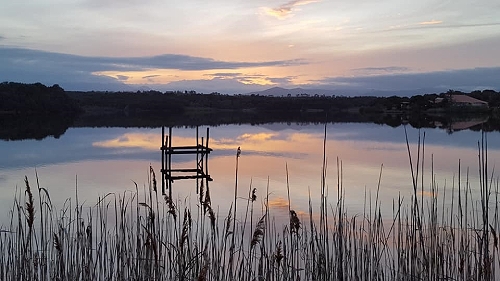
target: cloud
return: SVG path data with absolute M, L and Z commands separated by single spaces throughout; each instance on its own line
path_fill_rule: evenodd
M 246 84 L 252 84 L 281 86 L 284 87 L 292 85 L 293 79 L 297 78 L 296 76 L 276 77 L 270 77 L 266 75 L 258 74 L 231 73 L 213 73 L 209 74 L 204 74 L 204 76 L 212 77 L 212 79 L 216 79 L 227 80 L 232 79 L 241 83 Z
M 453 28 L 468 27 L 491 27 L 500 26 L 500 22 L 494 22 L 490 23 L 482 23 L 464 24 L 458 24 L 444 26 L 447 27 Z
M 156 135 L 150 134 L 126 133 L 126 134 L 119 136 L 115 138 L 102 141 L 97 141 L 92 143 L 92 147 L 111 148 L 135 148 L 145 150 L 150 150 L 155 151 L 157 148 L 157 144 L 155 143 Z
M 239 140 L 246 142 L 250 141 L 251 142 L 260 142 L 267 141 L 273 139 L 274 139 L 280 134 L 274 133 L 260 133 L 254 134 L 250 133 L 246 133 L 238 137 Z
M 129 79 L 129 77 L 124 75 L 117 75 L 117 79 L 121 81 L 125 81 Z
M 142 79 L 146 79 L 149 83 L 154 83 L 155 81 L 154 77 L 155 78 L 163 76 L 158 74 L 154 74 L 152 75 L 147 75 L 142 77 Z
M 246 83 L 241 82 L 236 79 L 227 79 L 213 78 L 215 79 L 204 80 L 206 79 L 196 80 L 184 80 L 171 82 L 167 84 L 163 84 L 153 85 L 149 84 L 148 86 L 152 88 L 156 88 L 160 90 L 178 90 L 182 91 L 187 90 L 194 90 L 202 93 L 219 92 L 225 94 L 239 94 L 248 92 L 259 91 L 265 90 L 270 85 L 265 85 Z
M 7 38 L 1 35 L 0 36 L 0 40 L 3 40 Z
M 353 69 L 351 70 L 354 74 L 359 75 L 371 75 L 388 74 L 395 73 L 408 72 L 410 69 L 406 67 L 390 66 L 388 67 L 370 67 Z
M 214 59 L 171 54 L 145 57 L 89 57 L 19 48 L 0 47 L 0 77 L 4 80 L 28 83 L 39 82 L 46 84 L 58 84 L 69 90 L 107 90 L 112 91 L 133 90 L 134 86 L 127 85 L 122 82 L 129 79 L 124 75 L 117 75 L 113 77 L 95 74 L 106 71 L 138 71 L 154 69 L 168 69 L 189 71 L 194 70 L 233 69 L 248 67 L 288 66 L 308 63 L 303 60 L 285 60 L 254 62 L 233 62 L 219 61 Z M 252 77 L 240 77 L 240 81 L 251 81 Z M 150 79 L 156 77 L 151 75 L 144 79 Z M 221 91 L 215 87 L 214 91 Z M 185 90 L 190 88 L 181 87 Z
M 296 78 L 296 76 L 288 76 L 286 77 L 275 78 L 271 77 L 267 78 L 267 80 L 274 84 L 277 84 L 281 86 L 291 85 L 292 84 L 292 80 Z
M 421 25 L 432 25 L 439 24 L 443 23 L 443 21 L 437 20 L 432 20 L 430 21 L 426 21 L 418 23 Z
M 242 75 L 242 73 L 209 73 L 211 74 L 206 74 L 203 76 L 208 76 L 216 78 L 227 78 L 238 77 Z
M 147 4 L 151 5 L 155 3 L 152 2 L 158 2 L 154 0 L 84 0 L 81 4 L 85 7 L 97 9 L 104 8 L 110 8 L 128 7 L 126 6 L 134 7 L 143 5 Z
M 262 91 L 273 86 L 289 87 L 295 87 L 299 86 L 304 89 L 323 89 L 331 94 L 352 96 L 357 95 L 378 95 L 382 96 L 391 95 L 411 95 L 446 91 L 450 89 L 469 91 L 480 89 L 491 89 L 500 90 L 500 67 L 488 68 L 481 68 L 415 73 L 411 68 L 400 66 L 389 66 L 385 67 L 372 67 L 353 69 L 353 76 L 339 77 L 327 77 L 317 80 L 310 80 L 308 84 L 296 85 L 292 83 L 294 76 L 280 77 L 270 77 L 260 74 L 230 73 L 217 73 L 205 74 L 212 79 L 200 80 L 178 81 L 163 85 L 163 89 L 181 90 L 192 89 L 198 92 L 209 93 L 214 91 L 223 93 L 234 94 Z M 263 81 L 267 83 L 260 84 Z
M 281 197 L 279 197 L 274 199 L 273 199 L 269 201 L 269 207 L 279 209 L 286 210 L 284 209 L 288 210 L 288 200 L 285 199 Z
M 67 90 L 97 90 L 120 91 L 133 89 L 116 78 L 105 76 L 93 75 L 91 71 L 85 69 L 85 67 L 80 68 L 76 65 L 72 65 L 57 61 L 53 62 L 46 59 L 42 60 L 38 60 L 34 58 L 11 55 L 10 57 L 8 52 L 3 52 L 3 48 L 0 48 L 0 76 L 3 81 L 12 81 L 26 83 L 40 82 L 47 85 L 58 84 Z
M 398 91 L 402 94 L 405 92 L 417 93 L 428 92 L 436 92 L 445 91 L 449 89 L 468 91 L 479 89 L 489 89 L 500 90 L 500 80 L 497 79 L 500 77 L 500 67 L 493 67 L 491 68 L 480 68 L 456 70 L 441 71 L 422 73 L 412 73 L 381 75 L 376 75 L 353 77 L 330 77 L 311 82 L 321 84 L 326 87 L 337 87 L 341 84 L 344 89 L 354 89 L 360 91 L 364 91 L 365 94 L 370 91 Z
M 95 72 L 102 71 L 137 71 L 153 69 L 196 70 L 225 69 L 235 69 L 249 67 L 288 66 L 306 64 L 307 62 L 301 59 L 293 60 L 283 60 L 256 62 L 234 62 L 220 61 L 209 58 L 196 57 L 184 55 L 168 54 L 164 54 L 155 56 L 137 57 L 89 57 L 27 49 L 17 48 L 0 48 L 0 61 L 8 61 L 35 65 L 36 64 L 49 64 L 77 68 L 83 71 Z
M 293 15 L 293 11 L 299 6 L 306 5 L 312 3 L 318 2 L 318 0 L 293 0 L 274 8 L 264 8 L 265 13 L 271 16 L 275 17 L 279 19 L 284 19 Z
M 146 75 L 148 76 L 144 76 L 141 78 L 146 79 L 158 77 L 162 76 L 160 75 Z
M 99 160 L 130 159 L 151 161 L 151 159 L 157 159 L 158 155 L 158 146 L 156 142 L 154 148 L 152 144 L 148 147 L 128 146 L 122 145 L 118 147 L 112 147 L 94 146 L 93 143 L 105 140 L 111 140 L 120 137 L 126 130 L 115 128 L 107 128 L 107 130 L 99 130 L 95 128 L 76 128 L 71 130 L 67 130 L 61 138 L 56 141 L 52 141 L 48 138 L 41 142 L 33 140 L 11 142 L 8 146 L 0 146 L 0 152 L 4 157 L 0 158 L 0 167 L 7 167 L 11 169 L 31 167 L 39 167 L 49 165 L 68 163 L 82 163 L 88 160 Z M 26 153 L 33 144 L 35 141 L 39 149 Z M 147 133 L 151 131 L 150 129 L 139 129 L 135 134 Z M 61 151 L 72 151 L 69 153 L 61 153 Z
M 407 30 L 417 30 L 433 28 L 436 29 L 456 29 L 463 28 L 463 29 L 467 28 L 488 27 L 495 27 L 500 26 L 500 22 L 482 23 L 470 23 L 450 24 L 446 24 L 441 21 L 432 20 L 432 21 L 421 22 L 417 24 L 408 25 L 392 26 L 386 29 L 377 31 L 381 33 L 393 32 L 397 32 Z M 374 31 L 369 31 L 372 32 Z
M 438 196 L 438 192 L 426 191 L 419 191 L 418 193 L 419 195 L 431 198 L 437 198 Z

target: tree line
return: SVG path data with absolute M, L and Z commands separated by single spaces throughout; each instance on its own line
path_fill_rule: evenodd
M 81 111 L 81 109 L 75 100 L 69 97 L 61 87 L 56 84 L 52 86 L 48 87 L 40 83 L 28 84 L 9 82 L 0 83 L 0 112 L 5 113 L 40 114 L 76 114 Z
M 57 137 L 63 134 L 70 127 L 98 127 L 102 126 L 133 127 L 184 126 L 232 124 L 259 124 L 273 122 L 304 123 L 347 122 L 363 122 L 383 124 L 395 127 L 406 124 L 419 128 L 447 127 L 454 122 L 471 118 L 485 117 L 486 123 L 471 129 L 483 129 L 487 131 L 500 131 L 500 93 L 491 90 L 475 91 L 466 95 L 488 102 L 491 107 L 485 112 L 477 112 L 464 110 L 446 111 L 451 105 L 447 98 L 452 94 L 466 94 L 461 92 L 451 90 L 445 93 L 436 94 L 416 95 L 412 97 L 377 97 L 371 96 L 349 97 L 342 96 L 276 97 L 253 95 L 224 95 L 219 93 L 203 94 L 192 91 L 169 91 L 165 92 L 153 91 L 123 92 L 79 92 L 65 91 L 59 85 L 47 86 L 39 83 L 27 84 L 5 82 L 0 84 L 0 139 L 16 139 L 31 138 L 40 139 L 50 135 Z
M 58 84 L 48 87 L 40 83 L 28 84 L 5 82 L 0 84 L 0 112 L 57 114 L 66 113 L 77 114 L 81 112 L 92 113 L 96 115 L 121 112 L 130 113 L 156 113 L 166 115 L 177 115 L 202 111 L 239 112 L 259 112 L 263 114 L 286 112 L 320 112 L 339 113 L 353 108 L 363 113 L 378 113 L 402 110 L 414 112 L 423 112 L 432 108 L 446 108 L 450 106 L 448 98 L 450 94 L 466 94 L 461 92 L 451 90 L 446 93 L 418 95 L 407 97 L 392 96 L 388 97 L 362 96 L 355 97 L 337 96 L 288 97 L 279 97 L 255 95 L 224 95 L 219 93 L 203 94 L 192 91 L 169 91 L 165 92 L 153 91 L 121 92 L 87 92 L 65 91 Z M 500 106 L 500 93 L 492 90 L 470 92 L 466 95 L 488 102 L 491 108 L 496 108 Z M 436 103 L 437 99 L 441 99 L 441 103 Z

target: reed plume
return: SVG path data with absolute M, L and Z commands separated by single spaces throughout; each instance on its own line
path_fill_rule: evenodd
M 251 241 L 251 248 L 252 248 L 258 244 L 261 240 L 265 230 L 265 221 L 267 214 L 263 215 L 257 224 L 257 225 L 254 231 L 252 240 Z
M 293 234 L 294 233 L 298 234 L 298 230 L 300 229 L 301 225 L 301 223 L 295 211 L 294 210 L 290 210 L 290 230 Z

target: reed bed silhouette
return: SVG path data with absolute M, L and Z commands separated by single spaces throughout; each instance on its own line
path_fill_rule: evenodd
M 24 192 L 14 199 L 9 221 L 0 230 L 0 280 L 357 280 L 495 280 L 499 278 L 498 222 L 498 180 L 488 165 L 487 140 L 484 135 L 478 143 L 478 163 L 479 183 L 469 182 L 469 170 L 462 171 L 459 163 L 458 180 L 449 187 L 439 187 L 434 179 L 433 160 L 431 158 L 431 185 L 424 184 L 425 133 L 418 140 L 417 153 L 412 155 L 408 139 L 407 144 L 413 191 L 410 199 L 399 196 L 390 202 L 381 202 L 379 195 L 382 165 L 377 190 L 366 192 L 363 214 L 350 215 L 345 205 L 344 187 L 342 181 L 342 160 L 336 160 L 336 190 L 329 192 L 326 175 L 327 163 L 325 149 L 322 166 L 321 191 L 319 213 L 314 213 L 310 195 L 308 215 L 298 216 L 290 199 L 290 188 L 288 170 L 286 174 L 289 216 L 286 223 L 281 223 L 275 218 L 269 205 L 269 180 L 266 190 L 258 190 L 250 185 L 247 198 L 236 197 L 240 188 L 237 178 L 239 151 L 236 156 L 235 196 L 229 210 L 220 210 L 211 203 L 212 194 L 209 186 L 202 185 L 196 199 L 196 205 L 164 196 L 157 189 L 154 169 L 150 168 L 148 182 L 141 190 L 135 184 L 135 192 L 110 194 L 97 198 L 95 205 L 86 208 L 78 200 L 78 193 L 57 210 L 52 203 L 48 191 L 37 183 L 34 189 L 26 177 Z M 392 214 L 384 217 L 381 211 L 381 204 L 392 204 Z M 243 204 L 245 212 L 237 214 L 236 203 Z M 478 199 L 472 194 L 477 188 L 481 192 Z M 468 179 L 464 183 L 459 180 L 463 175 Z

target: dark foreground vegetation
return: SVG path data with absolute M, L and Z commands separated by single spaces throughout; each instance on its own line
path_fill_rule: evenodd
M 466 95 L 489 103 L 489 107 L 459 106 L 450 101 L 450 96 L 464 94 L 456 91 L 438 94 L 417 95 L 412 97 L 383 97 L 303 96 L 292 96 L 274 97 L 254 95 L 222 95 L 218 93 L 202 94 L 194 92 L 163 92 L 154 91 L 132 92 L 67 92 L 57 85 L 49 87 L 39 84 L 25 84 L 6 82 L 0 84 L 0 138 L 8 140 L 31 138 L 39 139 L 49 136 L 59 137 L 70 127 L 141 127 L 219 125 L 224 124 L 258 124 L 274 122 L 301 123 L 352 122 L 368 122 L 389 125 L 395 127 L 405 124 L 409 124 L 416 128 L 442 128 L 451 133 L 461 127 L 453 124 L 474 121 L 468 128 L 473 130 L 500 131 L 500 93 L 489 90 L 472 92 Z
M 500 227 L 498 205 L 498 181 L 489 176 L 486 141 L 480 142 L 479 159 L 479 183 L 455 181 L 451 187 L 438 187 L 431 169 L 431 186 L 424 186 L 423 168 L 430 166 L 423 162 L 423 146 L 419 143 L 417 156 L 410 156 L 413 192 L 410 198 L 397 197 L 392 200 L 392 216 L 382 217 L 381 206 L 390 202 L 379 202 L 378 193 L 381 186 L 366 195 L 364 213 L 357 215 L 350 214 L 344 205 L 344 188 L 340 172 L 336 181 L 337 188 L 332 198 L 328 198 L 326 171 L 326 163 L 323 163 L 323 174 L 319 188 L 321 192 L 319 211 L 310 203 L 308 215 L 300 216 L 293 210 L 293 202 L 288 201 L 289 215 L 284 224 L 274 218 L 268 203 L 269 188 L 257 191 L 251 185 L 245 200 L 236 196 L 239 187 L 236 179 L 234 200 L 229 210 L 220 210 L 211 204 L 211 192 L 208 186 L 202 187 L 196 205 L 185 204 L 183 200 L 175 201 L 158 193 L 153 168 L 145 192 L 109 194 L 97 199 L 97 204 L 85 209 L 75 197 L 58 210 L 52 205 L 48 189 L 39 187 L 33 188 L 26 178 L 24 195 L 15 199 L 10 221 L 0 228 L 0 280 L 499 280 L 499 265 L 498 234 Z M 246 212 L 241 214 L 235 212 L 237 203 L 246 205 Z M 337 172 L 342 170 L 342 164 L 337 161 Z M 236 154 L 236 178 L 239 158 Z M 458 174 L 465 177 L 464 172 L 459 169 Z M 259 195 L 263 206 L 258 206 Z M 451 204 L 444 204 L 451 197 Z

